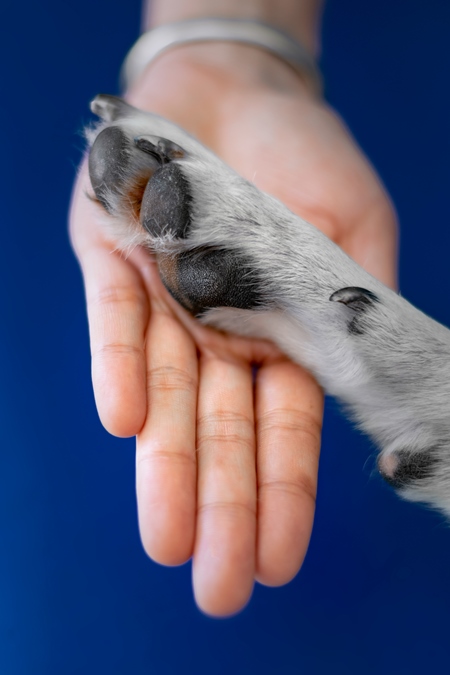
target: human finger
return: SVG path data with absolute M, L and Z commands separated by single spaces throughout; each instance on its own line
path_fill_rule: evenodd
M 195 345 L 180 323 L 162 306 L 156 306 L 151 316 L 147 333 L 146 349 L 147 365 L 147 397 L 148 405 L 145 424 L 137 439 L 136 464 L 136 483 L 140 532 L 144 548 L 150 557 L 161 564 L 170 565 L 181 564 L 191 557 L 194 543 L 196 503 L 196 463 L 195 442 L 197 387 L 197 358 Z
M 308 546 L 314 517 L 323 405 L 323 395 L 319 386 L 309 373 L 298 366 L 287 361 L 279 361 L 261 367 L 257 375 L 256 386 L 257 467 L 258 485 L 258 520 L 256 566 L 256 577 L 261 583 L 272 586 L 284 585 L 293 578 L 301 566 Z
M 256 485 L 252 372 L 249 364 L 222 360 L 210 354 L 201 358 L 198 412 L 198 497 L 197 528 L 193 567 L 193 580 L 195 596 L 199 607 L 210 615 L 229 615 L 241 609 L 249 599 L 253 586 L 255 559 L 256 513 Z
M 82 171 L 72 203 L 70 222 L 72 243 L 82 270 L 86 294 L 92 359 L 92 377 L 97 408 L 102 423 L 109 432 L 118 436 L 134 436 L 143 426 L 146 409 L 144 340 L 149 311 L 147 294 L 138 270 L 118 253 L 113 251 L 114 245 L 103 237 L 98 205 L 90 201 L 85 195 L 86 178 Z

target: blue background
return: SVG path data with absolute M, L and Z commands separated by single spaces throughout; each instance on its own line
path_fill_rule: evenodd
M 66 220 L 71 186 L 83 143 L 79 132 L 89 117 L 87 103 L 98 91 L 117 92 L 117 75 L 122 58 L 139 33 L 139 0 L 23 1 L 3 0 L 0 14 L 2 81 L 0 186 L 2 237 L 0 248 L 0 534 L 0 675 L 150 674 L 206 673 L 214 675 L 233 673 L 329 675 L 416 674 L 449 672 L 450 531 L 440 516 L 415 505 L 402 503 L 375 474 L 371 445 L 347 424 L 332 401 L 328 403 L 320 475 L 317 516 L 311 545 L 302 571 L 292 583 L 281 589 L 256 588 L 250 606 L 236 618 L 220 621 L 202 616 L 192 600 L 189 564 L 173 570 L 159 567 L 147 559 L 139 543 L 134 492 L 134 442 L 111 438 L 99 425 L 91 392 L 88 341 L 81 277 L 67 241 Z M 325 17 L 322 62 L 329 100 L 337 107 L 380 173 L 396 204 L 402 226 L 400 278 L 403 294 L 429 314 L 450 326 L 449 223 L 449 128 L 450 4 L 444 0 L 343 0 L 329 1 Z

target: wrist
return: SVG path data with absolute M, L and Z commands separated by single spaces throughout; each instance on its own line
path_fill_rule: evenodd
M 159 55 L 149 63 L 132 89 L 141 87 L 147 79 L 166 78 L 170 82 L 181 77 L 198 78 L 205 80 L 210 79 L 214 89 L 220 84 L 223 91 L 230 87 L 251 89 L 264 87 L 285 92 L 308 90 L 307 78 L 303 79 L 292 67 L 276 55 L 259 47 L 240 43 L 211 41 L 210 42 L 187 44 L 176 46 Z
M 300 41 L 305 48 L 312 56 L 317 57 L 319 50 L 319 29 L 323 0 L 279 0 L 275 3 L 262 0 L 189 0 L 188 4 L 185 0 L 153 0 L 147 2 L 144 8 L 143 30 L 148 30 L 166 23 L 209 17 L 231 18 L 257 21 L 265 23 L 283 32 Z

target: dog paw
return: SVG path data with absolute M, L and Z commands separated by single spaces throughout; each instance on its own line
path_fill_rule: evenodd
M 175 300 L 205 323 L 245 335 L 270 339 L 295 361 L 309 369 L 329 393 L 341 399 L 359 425 L 373 438 L 380 448 L 379 469 L 384 478 L 408 499 L 426 502 L 450 514 L 450 332 L 426 316 L 364 271 L 318 230 L 287 210 L 282 204 L 236 174 L 205 147 L 173 123 L 153 114 L 140 111 L 113 97 L 98 96 L 91 107 L 103 120 L 87 132 L 90 147 L 89 170 L 94 197 L 108 215 L 107 221 L 122 249 L 143 245 L 156 254 L 162 279 Z
M 87 133 L 91 145 L 89 156 L 89 173 L 95 198 L 110 215 L 119 244 L 125 250 L 137 244 L 146 246 L 156 254 L 162 279 L 169 292 L 196 317 L 217 306 L 252 310 L 265 305 L 264 284 L 258 271 L 258 264 L 247 255 L 227 227 L 227 220 L 234 223 L 237 217 L 242 218 L 241 231 L 245 230 L 246 221 L 251 217 L 251 210 L 246 202 L 246 189 L 251 186 L 229 170 L 212 153 L 176 126 L 158 116 L 140 112 L 117 98 L 99 95 L 92 104 L 93 111 L 102 116 L 104 121 Z

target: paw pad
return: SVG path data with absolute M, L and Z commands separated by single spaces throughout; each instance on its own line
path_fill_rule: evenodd
M 208 309 L 216 307 L 232 307 L 240 309 L 254 309 L 263 305 L 263 299 L 259 290 L 260 286 L 258 275 L 249 263 L 232 251 L 201 248 L 192 251 L 184 252 L 176 256 L 159 256 L 158 260 L 161 277 L 166 287 L 175 299 L 186 309 L 196 316 L 200 315 Z

